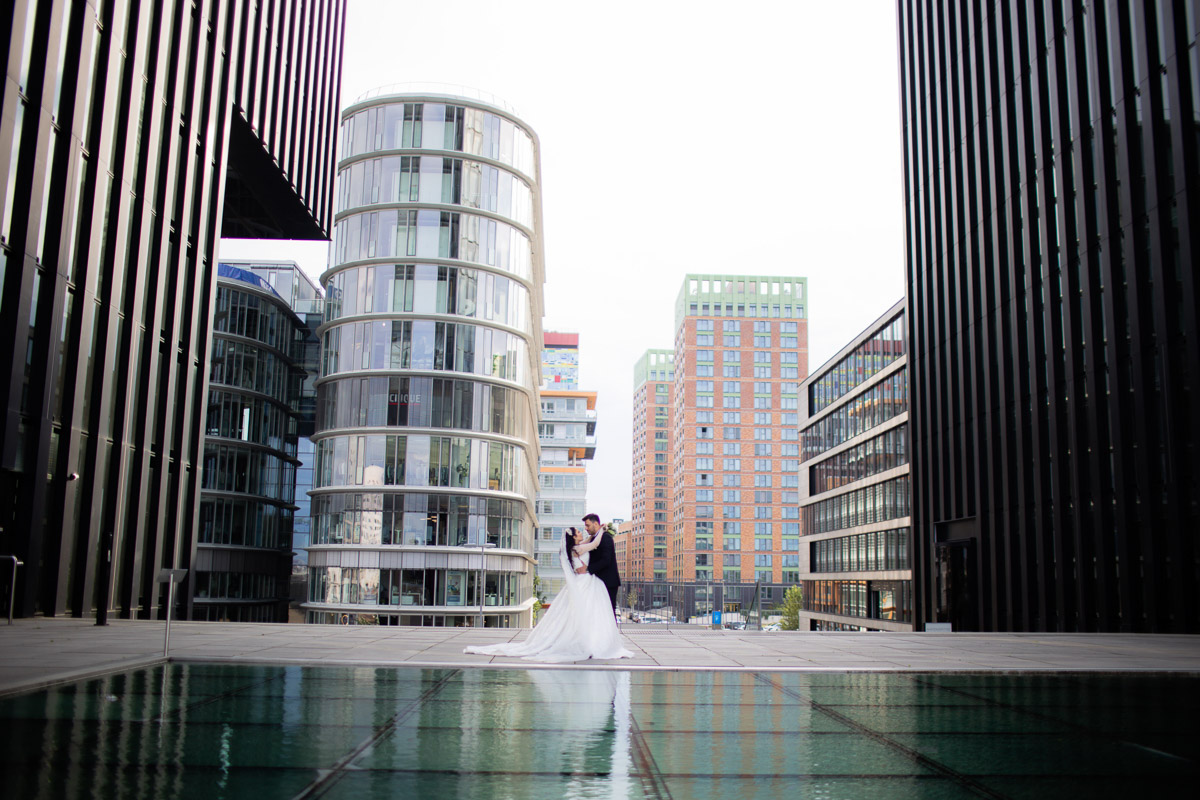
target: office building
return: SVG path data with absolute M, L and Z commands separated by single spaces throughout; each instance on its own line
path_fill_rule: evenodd
M 254 4 L 219 0 L 207 3 L 47 2 L 16 0 L 0 16 L 8 61 L 0 108 L 0 203 L 0 370 L 8 376 L 0 453 L 0 553 L 17 555 L 24 563 L 17 580 L 14 614 L 145 617 L 162 616 L 167 588 L 158 580 L 162 568 L 189 568 L 196 553 L 210 336 L 216 293 L 218 237 L 326 239 L 331 228 L 333 160 L 341 67 L 344 3 L 338 0 Z M 183 613 L 193 594 L 189 577 L 174 595 Z
M 318 400 L 307 616 L 309 622 L 363 624 L 528 626 L 532 620 L 535 512 L 538 482 L 537 391 L 540 381 L 543 266 L 540 224 L 538 141 L 530 127 L 497 102 L 432 93 L 395 93 L 385 90 L 364 97 L 343 111 L 337 209 L 331 267 L 322 277 L 326 295 Z
M 295 519 L 301 508 L 296 500 L 311 488 L 311 467 L 306 471 L 307 485 L 300 479 L 300 442 L 310 443 L 315 413 L 315 380 L 318 363 L 319 288 L 293 263 L 265 262 L 219 263 L 213 323 L 197 549 L 191 568 L 193 595 L 190 618 L 200 620 L 286 622 L 293 557 Z
M 898 3 L 905 183 L 913 484 L 915 623 L 948 622 L 957 631 L 1200 632 L 1198 532 L 1200 524 L 1200 342 L 1197 335 L 1198 138 L 1200 63 L 1196 56 L 1200 22 L 1193 3 L 918 3 Z
M 538 536 L 536 542 L 537 575 L 542 593 L 550 600 L 563 588 L 565 581 L 558 556 L 559 545 L 565 532 L 572 526 L 582 530 L 582 517 L 588 512 L 586 504 L 587 484 L 586 466 L 595 457 L 596 441 L 595 433 L 597 392 L 545 388 L 540 391 L 541 418 L 538 424 L 538 436 L 541 449 L 537 503 Z
M 799 630 L 912 630 L 912 575 L 909 557 L 911 535 L 907 387 L 904 304 L 901 300 L 801 384 L 801 513 L 803 524 L 800 555 L 803 602 Z

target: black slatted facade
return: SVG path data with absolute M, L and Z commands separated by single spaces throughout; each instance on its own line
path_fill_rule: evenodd
M 165 591 L 155 580 L 160 567 L 187 567 L 194 557 L 217 243 L 220 236 L 325 239 L 330 231 L 345 0 L 18 0 L 0 4 L 0 41 L 7 70 L 0 100 L 0 368 L 9 375 L 0 451 L 0 554 L 15 554 L 25 562 L 17 580 L 16 616 L 119 612 L 125 618 L 162 615 Z M 175 594 L 185 615 L 192 592 L 186 584 Z M 0 562 L 0 583 L 7 591 L 7 562 Z
M 1197 337 L 1196 244 L 1200 76 L 1196 2 L 900 2 L 899 23 L 906 196 L 907 277 L 910 317 L 916 620 L 951 622 L 957 630 L 1199 632 L 1197 540 L 1200 536 L 1200 342 Z

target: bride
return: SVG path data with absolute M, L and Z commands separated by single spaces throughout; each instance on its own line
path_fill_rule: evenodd
M 599 545 L 602 531 L 590 542 L 584 542 L 584 535 L 572 527 L 565 533 L 558 552 L 566 584 L 551 604 L 549 610 L 524 641 L 469 647 L 463 652 L 473 654 L 519 656 L 529 660 L 558 663 L 597 659 L 629 658 L 634 654 L 622 646 L 607 589 L 602 581 L 589 573 L 577 574 L 574 567 L 588 564 L 589 553 Z

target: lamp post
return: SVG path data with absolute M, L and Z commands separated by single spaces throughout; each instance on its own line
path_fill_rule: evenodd
M 484 628 L 484 609 L 486 582 L 486 572 L 485 553 L 488 548 L 493 548 L 497 545 L 486 541 L 486 537 L 481 539 L 480 548 L 481 559 L 480 564 L 480 577 L 478 590 L 479 596 L 479 610 L 478 623 L 477 627 Z

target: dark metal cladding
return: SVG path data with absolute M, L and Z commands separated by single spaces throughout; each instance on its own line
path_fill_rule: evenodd
M 8 375 L 0 455 L 0 554 L 15 554 L 25 563 L 18 574 L 15 615 L 162 616 L 165 593 L 156 576 L 163 567 L 187 567 L 194 557 L 217 241 L 220 236 L 327 239 L 332 224 L 333 174 L 345 0 L 149 2 L 141 1 L 18 0 L 0 5 L 0 38 L 8 68 L 0 100 L 0 368 Z M 187 582 L 174 593 L 183 609 L 192 592 Z
M 1200 73 L 1195 2 L 902 2 L 898 4 L 906 199 L 907 285 L 910 308 L 916 619 L 952 623 L 955 630 L 1199 632 L 1197 532 L 1200 528 L 1200 343 L 1197 339 L 1196 258 Z

